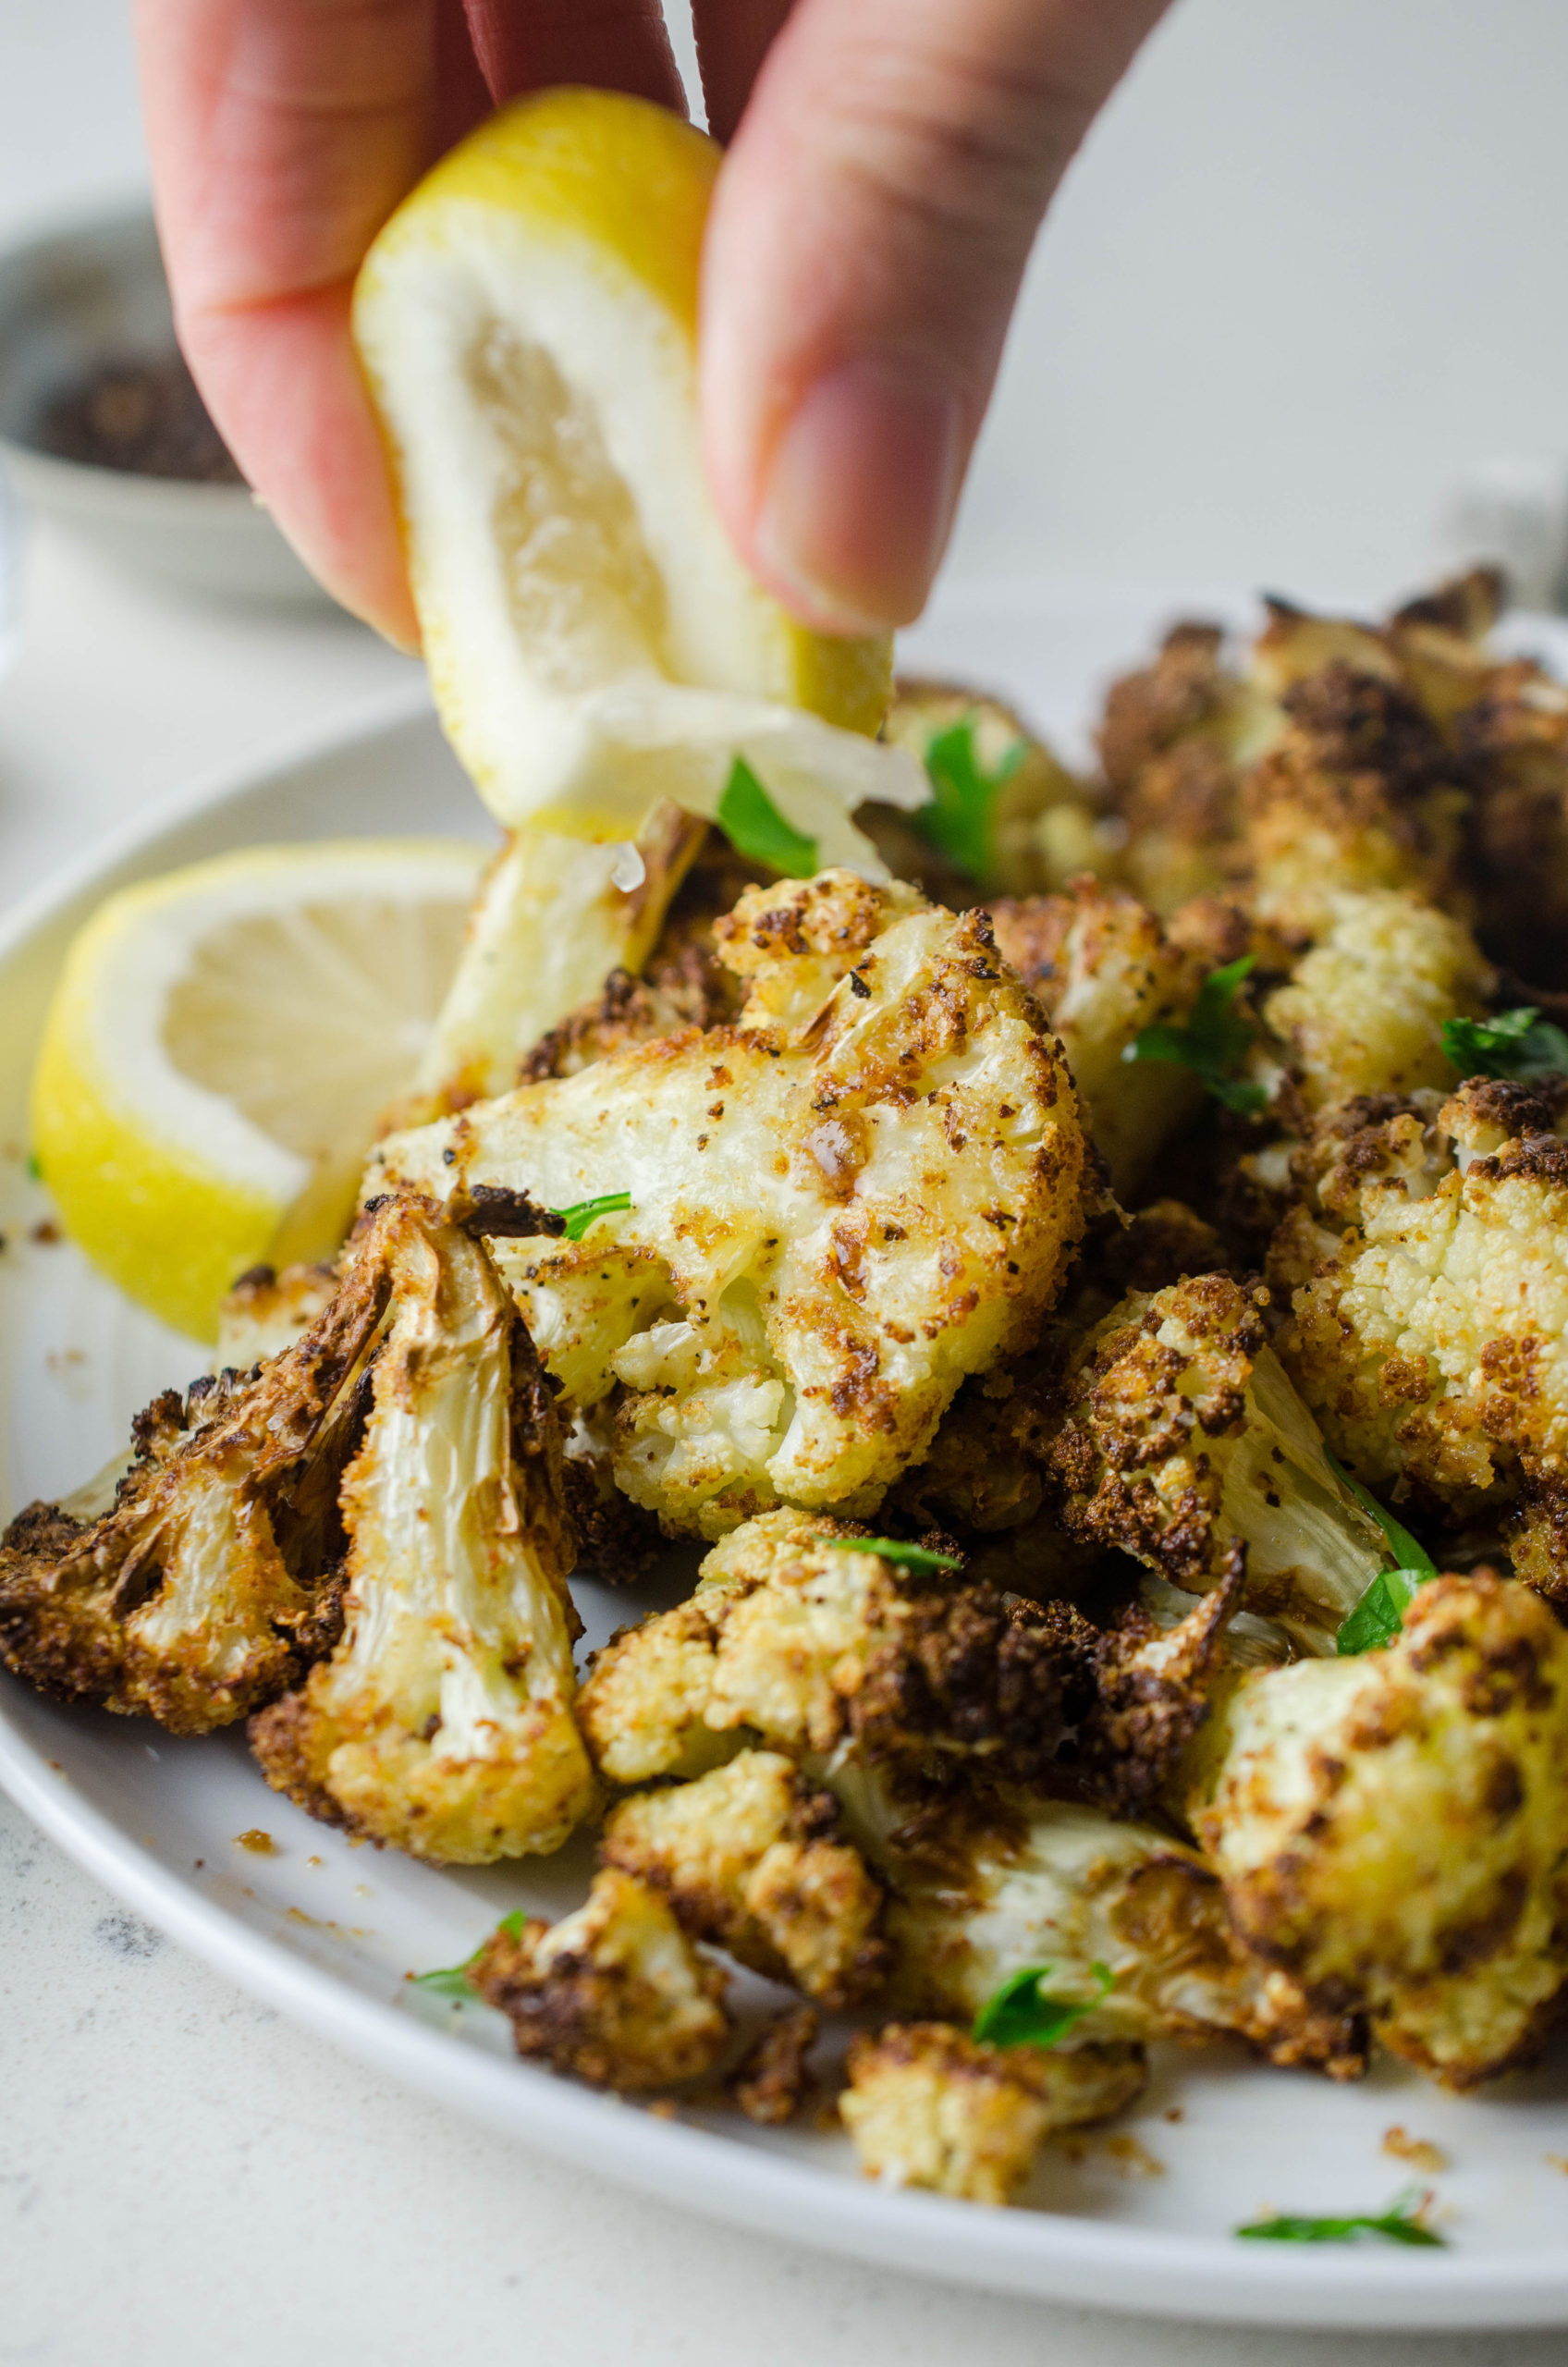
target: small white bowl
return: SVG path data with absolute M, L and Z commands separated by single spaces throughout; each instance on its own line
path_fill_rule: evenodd
M 43 449 L 38 432 L 43 406 L 51 397 L 111 358 L 159 358 L 175 344 L 171 307 L 153 217 L 140 207 L 82 221 L 0 251 L 0 451 L 25 502 L 120 564 L 190 590 L 264 603 L 328 605 L 328 598 L 246 486 L 161 478 L 66 460 Z

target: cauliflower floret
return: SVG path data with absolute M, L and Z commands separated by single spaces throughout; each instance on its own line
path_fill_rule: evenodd
M 1205 963 L 1170 938 L 1156 914 L 1134 898 L 1083 878 L 1068 895 L 998 902 L 991 911 L 998 951 L 1029 986 L 1052 1023 L 1084 1103 L 1089 1131 L 1107 1161 L 1113 1188 L 1122 1199 L 1133 1196 L 1164 1142 L 1201 1105 L 1202 1088 L 1194 1075 L 1177 1063 L 1128 1061 L 1126 1052 L 1145 1026 L 1182 1023 L 1191 1011 L 1205 975 Z
M 803 2005 L 787 2008 L 768 2023 L 726 2084 L 738 2107 L 758 2126 L 779 2126 L 792 2119 L 816 2088 L 809 2059 L 820 2033 L 820 2017 L 815 2009 Z
M 751 986 L 742 1023 L 611 1056 L 573 1077 L 534 1085 L 381 1146 L 369 1187 L 394 1182 L 453 1199 L 479 1229 L 519 1233 L 522 1220 L 488 1218 L 480 1199 L 555 1209 L 624 1191 L 631 1208 L 602 1218 L 582 1242 L 512 1239 L 502 1253 L 508 1278 L 544 1357 L 581 1405 L 620 1386 L 614 1463 L 617 1484 L 672 1531 L 714 1536 L 780 1501 L 864 1515 L 926 1445 L 960 1381 L 1022 1343 L 1057 1290 L 1092 1186 L 1085 1139 L 1066 1065 L 1029 997 L 997 963 L 985 917 L 913 909 L 910 890 L 875 889 L 848 872 L 749 894 L 719 930 L 727 963 Z
M 220 1306 L 218 1336 L 213 1370 L 244 1373 L 293 1345 L 323 1315 L 339 1288 L 337 1269 L 329 1263 L 288 1266 L 280 1272 L 266 1264 L 251 1269 L 235 1282 Z
M 1491 668 L 1473 704 L 1458 715 L 1452 729 L 1476 784 L 1475 830 L 1479 874 L 1480 928 L 1488 946 L 1520 975 L 1551 987 L 1568 984 L 1568 690 L 1531 661 L 1518 660 Z
M 1310 1650 L 1331 1650 L 1333 1633 L 1385 1564 L 1382 1533 L 1324 1460 L 1321 1436 L 1266 1340 L 1261 1316 L 1268 1293 L 1212 1273 L 1147 1294 L 1134 1292 L 1087 1335 L 1069 1368 L 1045 1452 L 1046 1478 L 1063 1523 L 1075 1537 L 1121 1548 L 1185 1589 L 1201 1590 L 1218 1581 L 1237 1541 L 1246 1548 L 1246 1600 L 1281 1620 Z
M 1042 2141 L 1051 2132 L 1108 2117 L 1133 2100 L 1147 2081 L 1142 2050 L 1123 2045 L 1047 2052 L 1026 2044 L 1006 2050 L 976 2042 L 947 2024 L 890 2023 L 874 2036 L 862 2032 L 851 2042 L 847 2059 L 849 2086 L 839 2106 L 866 2175 L 986 2204 L 1004 2204 L 1028 2177 Z
M 593 1773 L 573 1717 L 572 1614 L 564 1582 L 576 1549 L 563 1508 L 559 1440 L 548 1392 L 527 1337 L 484 1250 L 422 1201 L 384 1201 L 368 1218 L 393 1277 L 390 1321 L 369 1368 L 370 1407 L 363 1441 L 342 1484 L 341 1513 L 349 1541 L 343 1638 L 304 1684 L 252 1721 L 251 1740 L 266 1779 L 313 1814 L 438 1862 L 473 1863 L 557 1848 L 594 1802 Z
M 1342 1231 L 1304 1208 L 1284 1222 L 1270 1255 L 1270 1274 L 1280 1292 L 1293 1284 L 1292 1315 L 1279 1337 L 1280 1356 L 1339 1454 L 1368 1486 L 1418 1485 L 1462 1512 L 1516 1486 L 1519 1475 L 1568 1468 L 1568 1147 L 1558 1132 L 1564 1098 L 1560 1083 L 1539 1079 L 1527 1085 L 1476 1079 L 1461 1087 L 1429 1127 L 1411 1110 L 1356 1131 L 1319 1187 L 1330 1211 L 1351 1220 Z
M 1239 1933 L 1263 1962 L 1284 1968 L 1326 2009 L 1366 2011 L 1384 2044 L 1451 2085 L 1465 2087 L 1528 2058 L 1543 2039 L 1568 1974 L 1568 1637 L 1527 1588 L 1482 1572 L 1432 1581 L 1416 1594 L 1394 1645 L 1354 1658 L 1298 1664 L 1252 1675 L 1234 1694 L 1225 1712 L 1225 1747 L 1195 1819 Z
M 722 1754 L 722 1736 L 755 1733 L 784 1752 L 825 1754 L 851 1747 L 863 1761 L 890 1759 L 919 1765 L 974 1759 L 1031 1775 L 1046 1764 L 1090 1710 L 1094 1630 L 1065 1605 L 1011 1604 L 996 1588 L 923 1579 L 873 1551 L 835 1545 L 820 1525 L 774 1530 L 743 1558 L 754 1568 L 766 1557 L 766 1576 L 741 1579 L 704 1564 L 704 1582 L 690 1600 L 622 1634 L 598 1657 L 581 1700 L 582 1726 L 602 1772 L 624 1784 L 665 1773 L 691 1774 Z
M 481 884 L 459 966 L 423 1054 L 413 1090 L 398 1120 L 402 1124 L 510 1087 L 521 1059 L 543 1035 L 577 1008 L 597 999 L 611 971 L 639 971 L 660 934 L 669 903 L 706 837 L 707 825 L 670 803 L 655 806 L 635 842 L 644 877 L 630 890 L 614 884 L 622 851 L 545 831 L 521 830 L 509 835 Z
M 1258 914 L 1272 926 L 1311 937 L 1321 933 L 1339 890 L 1406 889 L 1427 901 L 1453 901 L 1462 886 L 1463 828 L 1468 804 L 1462 767 L 1415 701 L 1395 682 L 1335 657 L 1295 681 L 1281 695 L 1286 730 L 1246 777 L 1243 792 L 1245 832 Z
M 510 2018 L 519 2054 L 545 2057 L 557 2069 L 619 2091 L 635 2092 L 692 2079 L 710 2071 L 727 2044 L 730 2025 L 722 2003 L 727 1976 L 697 1952 L 659 1893 L 612 1867 L 597 1872 L 584 1905 L 554 1925 L 531 1918 L 518 1930 L 498 1929 L 468 1969 L 469 1981 L 481 1998 Z
M 864 818 L 897 876 L 917 879 L 935 896 L 959 909 L 972 901 L 975 890 L 1022 895 L 1054 889 L 1083 869 L 1100 871 L 1114 864 L 1118 838 L 1087 791 L 1005 705 L 992 697 L 958 684 L 906 679 L 897 684 L 883 737 L 912 751 L 933 775 L 934 802 L 912 816 L 881 806 Z
M 1290 981 L 1267 998 L 1263 1023 L 1280 1049 L 1301 1102 L 1311 1112 L 1354 1097 L 1452 1085 L 1456 1074 L 1442 1048 L 1442 1023 L 1457 1014 L 1477 1015 L 1492 989 L 1493 977 L 1466 926 L 1412 895 L 1389 892 L 1334 894 L 1327 898 L 1321 939 L 1297 963 Z
M 337 1490 L 344 1462 L 357 1441 L 359 1367 L 386 1304 L 383 1229 L 374 1223 L 348 1253 L 341 1287 L 304 1338 L 247 1380 L 230 1371 L 195 1382 L 185 1402 L 169 1391 L 137 1418 L 137 1453 L 109 1502 L 92 1515 L 80 1500 L 28 1506 L 7 1530 L 0 1549 L 0 1649 L 9 1668 L 50 1694 L 153 1717 L 175 1733 L 199 1734 L 232 1722 L 283 1691 L 336 1634 Z
M 1240 771 L 1272 727 L 1272 709 L 1249 682 L 1224 664 L 1220 626 L 1185 621 L 1171 628 L 1154 661 L 1110 686 L 1099 736 L 1099 751 L 1109 790 L 1128 832 L 1122 861 L 1133 888 L 1158 912 L 1168 914 L 1194 896 L 1223 890 L 1237 877 Z
M 692 1782 L 633 1796 L 613 1809 L 603 1830 L 602 1858 L 663 1891 L 687 1931 L 717 1943 L 756 1971 L 790 1983 L 830 2008 L 853 2004 L 880 1985 L 888 1955 L 879 1934 L 883 1894 L 856 1850 L 837 1838 L 838 1814 L 830 1797 L 805 1781 L 790 1761 L 777 1753 L 748 1749 L 726 1765 Z
M 890 1786 L 882 1772 L 848 1766 L 826 1772 L 849 1830 L 889 1889 L 885 1928 L 894 1956 L 888 2000 L 900 2012 L 973 2019 L 1003 1983 L 1027 1967 L 1050 1966 L 1052 1988 L 1084 1999 L 1096 1993 L 1096 1964 L 1108 1968 L 1113 1986 L 1073 2029 L 1073 2045 L 1236 2035 L 1280 2062 L 1310 2065 L 1350 2078 L 1366 2067 L 1357 2028 L 1341 2012 L 1311 2007 L 1287 1975 L 1260 1966 L 1232 1937 L 1220 1884 L 1196 1851 L 1153 1826 L 1114 1820 L 1098 1809 L 1011 1787 L 979 1797 L 937 1799 L 922 1809 Z

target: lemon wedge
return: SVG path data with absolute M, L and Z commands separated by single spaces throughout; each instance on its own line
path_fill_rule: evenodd
M 323 1257 L 340 1241 L 380 1112 L 411 1081 L 455 967 L 484 851 L 462 841 L 437 839 L 330 841 L 257 848 L 182 869 L 109 897 L 74 939 L 43 1031 L 32 1090 L 33 1149 L 69 1235 L 116 1283 L 173 1328 L 202 1341 L 215 1336 L 219 1300 L 239 1274 L 256 1262 Z
M 632 840 L 661 798 L 715 817 L 740 755 L 820 862 L 876 863 L 849 816 L 864 799 L 919 805 L 929 792 L 915 760 L 874 740 L 889 695 L 890 644 L 830 638 L 802 629 L 753 582 L 732 549 L 705 488 L 696 413 L 696 337 L 700 249 L 720 150 L 702 133 L 650 103 L 603 92 L 565 88 L 521 100 L 492 118 L 436 166 L 376 238 L 360 275 L 352 308 L 357 346 L 388 446 L 432 685 L 444 729 L 498 819 L 596 840 Z

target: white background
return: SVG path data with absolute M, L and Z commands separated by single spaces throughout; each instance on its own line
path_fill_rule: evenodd
M 1448 488 L 1488 456 L 1568 450 L 1568 306 L 1562 300 L 1568 215 L 1568 9 L 1527 0 L 1181 0 L 1078 165 L 1041 249 L 954 555 L 961 570 L 1160 583 L 1179 580 L 1381 595 L 1421 573 Z M 202 2362 L 538 2360 L 747 2367 L 1142 2362 L 1543 2367 L 1564 2357 L 1563 2336 L 1368 2340 L 1209 2332 L 985 2300 L 853 2268 L 698 2222 L 476 2135 L 304 2038 L 146 1932 L 0 1805 L 0 2362 Z M 373 707 L 408 668 L 346 620 L 243 618 L 153 595 L 42 533 L 32 541 L 18 663 L 0 689 L 0 903 L 8 903 L 107 821 Z M 128 38 L 114 0 L 0 0 L 0 235 L 137 186 L 143 172 Z

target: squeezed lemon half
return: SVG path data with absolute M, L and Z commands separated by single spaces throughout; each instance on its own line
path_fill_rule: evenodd
M 188 867 L 110 897 L 74 940 L 43 1032 L 31 1098 L 34 1150 L 69 1235 L 115 1282 L 173 1328 L 202 1341 L 214 1337 L 219 1299 L 251 1264 L 323 1257 L 340 1241 L 380 1112 L 410 1084 L 455 966 L 484 850 L 460 840 L 435 839 L 333 841 L 259 848 Z
M 889 694 L 890 643 L 834 639 L 803 629 L 751 578 L 732 549 L 706 490 L 696 413 L 696 332 L 701 239 L 720 152 L 709 139 L 659 107 L 619 94 L 568 88 L 521 100 L 490 120 L 440 162 L 390 219 L 362 265 L 353 303 L 355 338 L 387 443 L 437 710 L 459 757 L 498 819 L 598 839 L 632 839 L 661 797 L 713 816 L 738 755 L 743 755 L 793 828 L 817 843 L 823 862 L 870 859 L 848 816 L 864 798 L 920 803 L 928 791 L 909 754 L 874 742 Z

